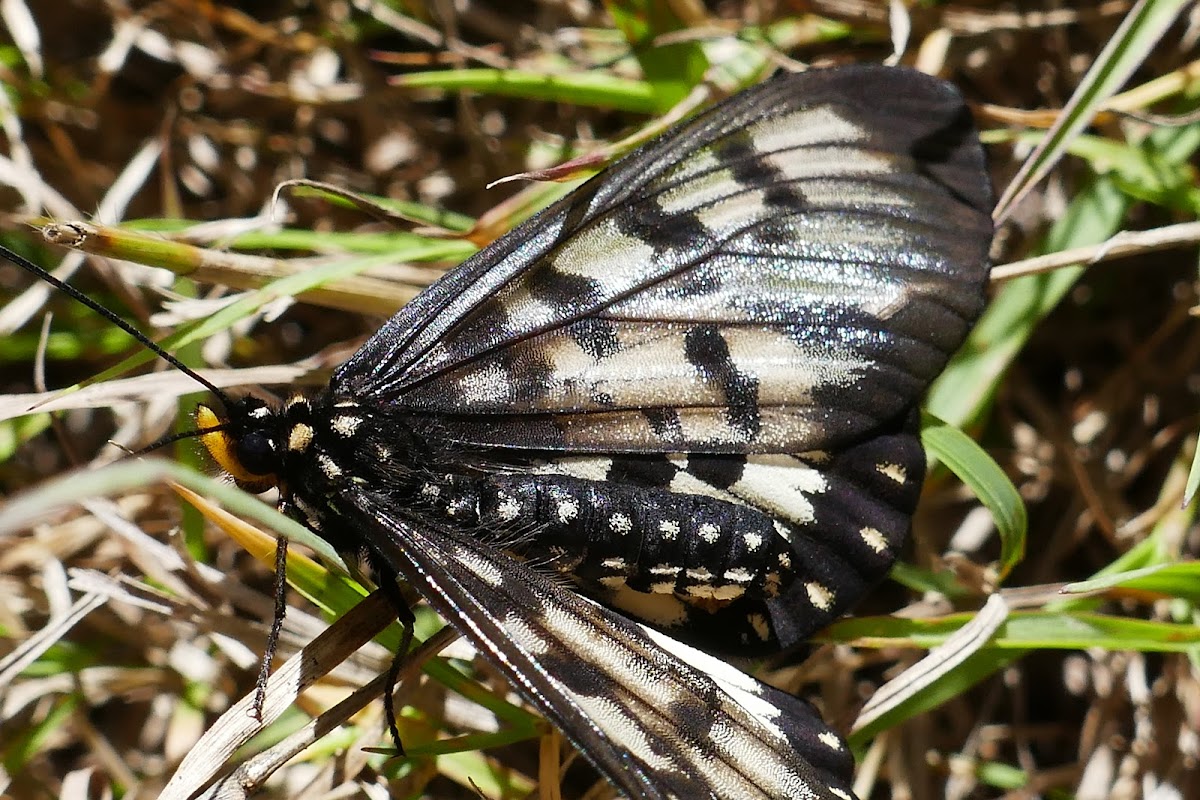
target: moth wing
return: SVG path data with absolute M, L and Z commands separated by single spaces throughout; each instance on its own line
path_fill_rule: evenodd
M 448 438 L 481 445 L 586 451 L 799 452 L 850 441 L 911 407 L 960 343 L 983 304 L 992 199 L 983 155 L 968 110 L 952 86 L 911 70 L 862 66 L 781 76 L 731 98 L 635 152 L 464 263 L 409 304 L 336 373 L 334 387 L 434 415 Z
M 718 661 L 674 642 L 687 661 L 661 646 L 672 641 L 576 595 L 552 579 L 478 541 L 445 528 L 431 533 L 391 512 L 387 501 L 364 492 L 344 497 L 340 514 L 362 534 L 370 549 L 407 580 L 487 658 L 504 673 L 521 694 L 560 729 L 607 779 L 632 798 L 767 800 L 802 797 L 842 800 L 854 797 L 849 786 L 852 763 L 843 744 L 805 704 L 766 687 Z M 704 665 L 720 674 L 722 683 L 703 669 Z
M 609 482 L 664 486 L 679 494 L 704 496 L 758 510 L 773 521 L 774 535 L 787 541 L 789 578 L 772 597 L 750 591 L 720 604 L 694 604 L 678 594 L 643 593 L 597 581 L 584 584 L 588 593 L 623 612 L 651 623 L 703 649 L 732 657 L 753 658 L 796 646 L 846 612 L 890 570 L 906 538 L 923 483 L 926 458 L 917 434 L 918 415 L 915 411 L 898 426 L 878 429 L 874 435 L 835 451 L 801 454 L 734 454 L 615 458 L 583 457 L 570 467 Z M 724 574 L 761 545 L 758 535 L 736 530 L 711 542 L 696 538 L 689 552 L 715 574 Z M 653 527 L 640 533 L 648 540 L 660 534 Z

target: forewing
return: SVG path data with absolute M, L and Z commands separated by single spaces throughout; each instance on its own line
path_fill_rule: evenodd
M 950 85 L 908 69 L 862 66 L 782 76 L 731 98 L 626 158 L 451 272 L 397 315 L 336 373 L 335 388 L 436 415 L 440 430 L 458 441 L 509 447 L 602 451 L 797 452 L 835 445 L 861 435 L 911 407 L 959 344 L 982 306 L 992 201 L 983 155 L 966 106 Z
M 546 576 L 476 540 L 445 528 L 430 532 L 397 516 L 386 500 L 361 492 L 340 497 L 338 514 L 361 533 L 372 551 L 413 586 L 515 685 L 525 698 L 553 722 L 610 781 L 632 798 L 779 800 L 786 798 L 851 799 L 849 784 L 852 763 L 842 743 L 805 704 L 764 686 L 720 662 L 648 630 L 567 590 Z M 719 671 L 722 684 L 704 669 Z M 676 655 L 659 645 L 670 643 Z

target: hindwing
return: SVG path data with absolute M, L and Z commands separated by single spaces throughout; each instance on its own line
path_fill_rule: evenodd
M 614 494 L 625 487 L 645 493 L 631 515 L 631 531 L 605 539 L 594 529 L 604 522 L 582 527 L 574 541 L 553 539 L 545 533 L 526 537 L 524 554 L 561 568 L 592 597 L 707 651 L 738 659 L 759 657 L 794 647 L 844 613 L 887 573 L 905 539 L 925 473 L 925 456 L 916 434 L 915 413 L 896 426 L 877 430 L 876 435 L 841 449 L 800 454 L 701 454 L 562 457 L 538 468 L 546 474 L 572 476 L 589 483 L 597 493 Z M 750 513 L 720 515 L 705 536 L 703 526 L 681 516 L 661 499 L 663 490 L 677 496 L 698 497 Z M 710 575 L 681 587 L 649 588 L 654 579 L 677 578 L 680 570 Z

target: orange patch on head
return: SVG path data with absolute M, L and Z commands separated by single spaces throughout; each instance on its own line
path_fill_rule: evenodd
M 212 430 L 198 436 L 201 443 L 218 466 L 232 477 L 245 490 L 255 492 L 265 491 L 277 483 L 276 476 L 255 474 L 246 469 L 237 455 L 237 440 L 226 430 Z M 195 414 L 196 424 L 200 429 L 215 428 L 228 422 L 209 406 L 199 404 Z

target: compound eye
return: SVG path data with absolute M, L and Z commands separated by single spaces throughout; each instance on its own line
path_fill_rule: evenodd
M 253 475 L 264 476 L 273 474 L 276 470 L 276 458 L 274 445 L 270 438 L 259 432 L 250 432 L 237 439 L 236 450 L 237 459 L 245 470 Z

